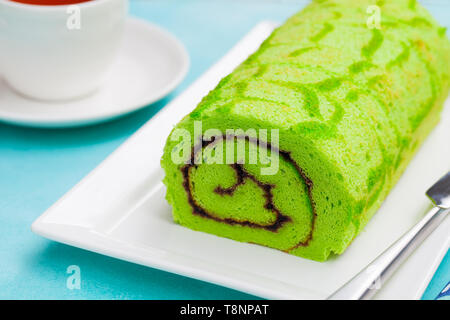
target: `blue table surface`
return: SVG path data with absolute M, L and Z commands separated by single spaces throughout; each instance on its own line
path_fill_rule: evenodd
M 305 5 L 308 1 L 245 0 L 241 1 L 220 0 L 216 1 L 198 0 L 131 0 L 130 14 L 163 26 L 178 37 L 186 46 L 191 58 L 191 69 L 182 84 L 168 97 L 139 111 L 115 121 L 91 127 L 52 130 L 18 127 L 0 123 L 0 298 L 5 299 L 253 299 L 257 297 L 226 288 L 126 262 L 50 241 L 32 233 L 30 227 L 32 222 L 122 143 L 150 118 L 183 90 L 215 62 L 258 22 L 265 19 L 282 21 Z M 450 280 L 450 253 L 448 252 L 424 294 L 422 299 L 435 299 Z M 443 25 L 450 26 L 450 0 L 424 0 L 423 2 Z M 72 291 L 66 286 L 67 268 L 71 265 L 78 265 L 81 271 L 81 289 Z

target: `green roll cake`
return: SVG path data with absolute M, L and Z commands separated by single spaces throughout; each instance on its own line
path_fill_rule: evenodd
M 439 120 L 439 115 L 449 90 L 450 70 L 450 44 L 443 29 L 420 4 L 409 0 L 374 1 L 362 0 L 314 1 L 275 30 L 256 52 L 224 79 L 202 100 L 200 104 L 175 127 L 167 141 L 161 163 L 165 171 L 166 197 L 173 208 L 173 217 L 176 222 L 189 228 L 241 241 L 263 245 L 313 260 L 324 261 L 332 254 L 341 254 L 372 217 L 398 179 L 420 145 Z M 378 8 L 382 16 L 378 26 L 374 17 Z

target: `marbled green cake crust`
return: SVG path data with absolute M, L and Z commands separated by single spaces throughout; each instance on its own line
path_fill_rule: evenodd
M 416 150 L 439 120 L 439 114 L 449 89 L 450 61 L 450 44 L 443 28 L 439 26 L 426 10 L 415 1 L 405 0 L 376 1 L 362 0 L 314 1 L 275 30 L 260 48 L 207 95 L 192 113 L 186 116 L 175 128 L 186 128 L 193 134 L 194 121 L 201 121 L 203 131 L 210 129 L 279 129 L 280 169 L 276 175 L 260 175 L 259 165 L 232 166 L 225 164 L 203 164 L 192 166 L 174 163 L 171 158 L 171 151 L 181 143 L 168 138 L 161 164 L 166 173 L 167 199 L 172 206 L 174 221 L 187 227 L 241 241 L 264 245 L 306 258 L 323 261 L 332 253 L 341 254 L 379 207 L 404 170 Z M 378 5 L 381 13 L 380 28 L 369 28 L 366 23 L 369 15 L 366 10 L 371 5 Z

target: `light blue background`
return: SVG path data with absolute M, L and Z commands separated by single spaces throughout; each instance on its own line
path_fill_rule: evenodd
M 281 1 L 257 0 L 236 1 L 230 0 L 210 1 L 204 0 L 134 0 L 131 4 L 131 14 L 159 24 L 177 36 L 186 46 L 191 58 L 191 68 L 186 78 L 176 91 L 165 99 L 140 111 L 113 122 L 91 127 L 63 130 L 46 130 L 18 127 L 0 123 L 0 298 L 7 299 L 240 299 L 256 298 L 243 293 L 195 280 L 121 261 L 50 241 L 33 234 L 30 230 L 31 223 L 53 203 L 96 166 L 143 124 L 216 61 L 259 21 L 265 19 L 281 21 L 301 8 L 307 2 L 288 0 Z M 425 299 L 434 299 L 450 279 L 450 253 L 445 258 L 424 295 Z M 447 0 L 425 0 L 424 2 L 442 24 L 450 27 L 450 6 Z M 70 290 L 66 288 L 66 268 L 70 265 L 77 265 L 81 268 L 82 282 L 81 290 Z

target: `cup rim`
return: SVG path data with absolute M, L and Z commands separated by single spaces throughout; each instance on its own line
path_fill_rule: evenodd
M 84 8 L 95 6 L 110 1 L 115 1 L 113 0 L 92 0 L 84 2 L 71 4 L 53 5 L 48 5 L 30 4 L 24 3 L 8 0 L 0 0 L 0 5 L 3 5 L 15 8 L 27 10 L 32 11 L 55 11 L 62 10 L 66 11 L 68 7 L 73 6 L 78 6 Z

